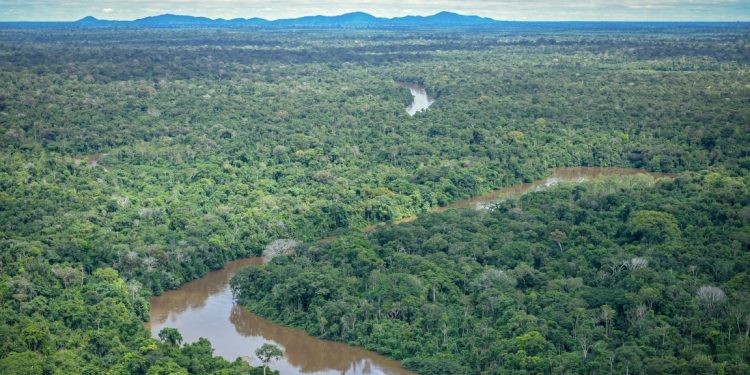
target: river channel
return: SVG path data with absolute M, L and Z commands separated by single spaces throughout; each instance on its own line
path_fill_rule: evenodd
M 178 328 L 186 342 L 193 342 L 202 337 L 209 339 L 215 348 L 215 353 L 229 360 L 239 357 L 247 357 L 253 365 L 260 365 L 253 352 L 265 342 L 273 343 L 284 349 L 284 358 L 272 364 L 272 368 L 284 374 L 412 374 L 400 367 L 399 363 L 378 354 L 359 348 L 340 343 L 317 339 L 300 330 L 281 326 L 254 314 L 234 302 L 229 284 L 231 278 L 240 268 L 262 265 L 262 258 L 248 258 L 227 263 L 226 267 L 151 299 L 151 317 L 149 325 L 154 338 L 165 327 Z M 451 208 L 471 208 L 480 209 L 488 207 L 491 203 L 564 182 L 580 182 L 608 176 L 622 176 L 646 174 L 661 178 L 665 175 L 647 173 L 636 169 L 614 168 L 580 168 L 556 168 L 550 177 L 536 182 L 511 186 L 433 210 L 439 213 Z M 370 226 L 362 231 L 373 231 L 376 226 Z M 400 221 L 405 222 L 417 218 L 413 217 Z

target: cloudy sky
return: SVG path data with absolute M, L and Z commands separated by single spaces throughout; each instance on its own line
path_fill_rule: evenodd
M 668 20 L 693 21 L 699 20 L 718 21 L 750 21 L 750 0 L 540 0 L 369 0 L 142 0 L 0 0 L 0 21 L 25 20 L 39 20 L 60 21 L 75 20 L 91 14 L 97 18 L 125 20 L 166 13 L 197 15 L 214 18 L 259 17 L 270 19 L 286 18 L 318 14 L 333 15 L 354 11 L 365 11 L 377 16 L 388 17 L 411 15 L 426 15 L 445 10 L 466 14 L 475 14 L 503 20 L 610 20 L 633 21 Z

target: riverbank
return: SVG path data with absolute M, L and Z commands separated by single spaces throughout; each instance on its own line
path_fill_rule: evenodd
M 285 327 L 260 317 L 236 304 L 229 285 L 230 278 L 242 268 L 263 265 L 263 258 L 247 258 L 230 262 L 221 270 L 211 272 L 205 276 L 151 299 L 151 318 L 149 327 L 155 337 L 164 326 L 178 328 L 188 343 L 204 336 L 215 345 L 217 354 L 229 359 L 249 356 L 265 342 L 272 342 L 285 349 L 286 358 L 273 367 L 285 374 L 307 373 L 325 373 L 332 371 L 348 374 L 364 374 L 364 368 L 386 374 L 410 374 L 397 362 L 375 353 L 341 343 L 317 339 L 298 329 Z M 486 209 L 494 202 L 567 182 L 579 183 L 614 176 L 632 176 L 644 174 L 654 177 L 669 177 L 669 175 L 651 173 L 637 169 L 576 167 L 554 169 L 549 177 L 535 182 L 510 186 L 456 202 L 450 205 L 433 209 L 432 212 L 444 212 L 450 209 L 468 208 Z M 416 215 L 393 222 L 397 224 L 417 220 Z M 362 232 L 372 232 L 383 223 L 362 228 Z M 334 241 L 337 237 L 333 236 L 320 241 Z

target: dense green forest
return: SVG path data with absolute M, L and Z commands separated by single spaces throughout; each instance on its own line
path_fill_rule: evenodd
M 261 314 L 326 337 L 353 342 L 406 361 L 406 366 L 427 374 L 442 369 L 593 372 L 608 369 L 661 372 L 747 371 L 746 310 L 739 293 L 747 287 L 747 177 L 750 166 L 750 38 L 746 26 L 622 26 L 609 31 L 571 27 L 476 30 L 244 30 L 214 29 L 0 28 L 0 365 L 0 373 L 70 373 L 69 368 L 93 373 L 256 372 L 243 363 L 212 359 L 209 342 L 180 345 L 174 331 L 155 341 L 141 324 L 149 315 L 148 297 L 192 280 L 232 259 L 259 254 L 269 241 L 287 237 L 311 243 L 330 234 L 346 234 L 328 245 L 304 245 L 299 255 L 247 273 L 240 281 L 243 301 Z M 611 181 L 610 186 L 563 188 L 505 204 L 490 212 L 458 212 L 429 216 L 415 224 L 382 229 L 365 238 L 350 230 L 419 213 L 492 189 L 539 178 L 558 166 L 623 166 L 662 172 L 708 171 L 656 184 Z M 400 82 L 421 83 L 437 101 L 429 110 L 410 118 L 404 110 L 412 98 Z M 701 286 L 721 288 L 726 298 L 703 309 L 696 294 Z M 300 283 L 311 276 L 325 292 Z M 643 258 L 645 268 L 625 262 Z M 246 287 L 267 292 L 253 296 Z
M 334 242 L 304 245 L 293 258 L 277 258 L 264 268 L 246 268 L 232 280 L 241 302 L 254 311 L 323 337 L 350 342 L 402 359 L 407 367 L 426 374 L 519 373 L 643 373 L 744 374 L 750 371 L 750 252 L 750 188 L 747 177 L 735 178 L 703 172 L 655 182 L 647 177 L 560 187 L 500 203 L 491 211 L 451 210 L 441 214 L 429 214 L 412 223 L 382 227 L 367 237 L 360 234 L 339 237 Z

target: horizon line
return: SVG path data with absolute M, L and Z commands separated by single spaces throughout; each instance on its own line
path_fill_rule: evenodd
M 308 17 L 337 17 L 352 14 L 365 14 L 383 20 L 392 20 L 410 17 L 429 17 L 444 13 L 449 13 L 467 17 L 478 17 L 496 22 L 539 23 L 583 23 L 587 22 L 598 23 L 750 23 L 750 19 L 744 20 L 740 19 L 734 20 L 714 20 L 710 19 L 702 20 L 614 20 L 598 19 L 562 20 L 548 19 L 530 20 L 496 19 L 488 16 L 484 16 L 476 14 L 464 14 L 447 10 L 443 10 L 430 14 L 412 14 L 401 16 L 390 17 L 378 16 L 368 12 L 362 11 L 354 11 L 332 15 L 318 14 L 311 14 L 288 18 L 277 18 L 273 19 L 254 16 L 246 17 L 224 18 L 221 17 L 213 18 L 207 16 L 172 13 L 162 13 L 131 19 L 111 19 L 99 18 L 91 15 L 87 15 L 77 19 L 69 20 L 26 20 L 22 19 L 12 20 L 0 20 L 0 23 L 37 23 L 60 24 L 76 23 L 88 18 L 99 21 L 110 22 L 134 22 L 148 18 L 164 16 L 174 16 L 200 18 L 204 18 L 211 21 L 256 20 L 271 22 L 289 20 L 295 20 Z

